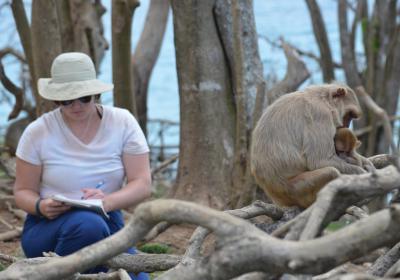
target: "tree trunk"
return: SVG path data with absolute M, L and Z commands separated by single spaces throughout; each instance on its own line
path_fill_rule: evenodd
M 172 1 L 174 16 L 175 41 L 180 97 L 181 123 L 180 154 L 177 181 L 172 193 L 177 198 L 191 200 L 213 207 L 220 208 L 242 205 L 255 197 L 255 187 L 249 167 L 250 134 L 257 117 L 255 101 L 265 99 L 265 84 L 262 66 L 258 51 L 257 38 L 252 1 L 201 1 L 197 0 L 187 1 Z
M 92 59 L 95 65 L 97 72 L 104 56 L 104 52 L 110 47 L 104 36 L 104 31 L 101 16 L 105 13 L 105 9 L 99 1 L 90 1 L 72 0 L 70 1 L 57 1 L 57 8 L 60 21 L 60 31 L 62 38 L 62 51 L 64 52 L 79 51 L 88 54 Z
M 114 104 L 115 106 L 128 109 L 132 114 L 137 115 L 136 110 L 136 103 L 133 94 L 132 79 L 131 50 L 131 31 L 132 19 L 134 11 L 139 4 L 138 0 L 114 0 L 112 3 L 112 48 L 113 75 L 114 91 Z
M 216 25 L 213 19 L 214 0 L 172 0 L 172 5 L 174 17 L 174 31 L 180 99 L 180 154 L 177 181 L 172 193 L 177 198 L 195 201 L 202 204 L 218 208 L 223 208 L 230 203 L 231 191 L 231 176 L 235 147 L 235 108 L 227 63 Z
M 249 151 L 251 139 L 251 132 L 255 121 L 254 116 L 256 95 L 259 94 L 265 95 L 265 91 L 263 75 L 263 69 L 258 49 L 258 36 L 256 30 L 253 9 L 253 1 L 234 1 L 216 0 L 215 13 L 216 21 L 227 59 L 235 103 L 235 122 L 236 126 L 235 135 L 235 147 L 234 166 L 232 175 L 233 193 L 233 206 L 240 207 L 249 203 L 254 199 L 256 187 L 250 172 L 250 160 Z
M 31 28 L 32 48 L 34 67 L 34 71 L 36 80 L 32 83 L 34 87 L 37 87 L 37 78 L 46 78 L 50 77 L 50 70 L 53 59 L 62 52 L 61 43 L 61 37 L 59 31 L 59 22 L 57 17 L 56 4 L 56 0 L 34 0 L 32 3 L 32 24 Z M 54 103 L 37 96 L 36 103 L 36 111 L 38 116 L 54 108 Z
M 147 94 L 150 77 L 154 66 L 159 54 L 165 31 L 169 10 L 169 1 L 161 0 L 152 0 L 151 2 L 142 33 L 132 58 L 133 94 L 136 100 L 138 119 L 140 125 L 143 131 L 147 134 Z
M 358 13 L 360 14 L 364 40 L 363 39 L 366 59 L 366 68 L 363 76 L 360 76 L 357 67 L 357 62 L 352 47 L 355 43 L 350 41 L 350 39 L 354 40 L 355 36 L 349 36 L 347 22 L 347 0 L 340 0 L 338 12 L 340 31 L 342 55 L 342 60 L 347 80 L 350 86 L 354 88 L 362 85 L 379 106 L 385 109 L 389 116 L 395 115 L 397 110 L 398 98 L 400 86 L 400 82 L 397 76 L 400 68 L 400 59 L 399 26 L 396 27 L 396 0 L 384 1 L 375 1 L 371 18 L 368 18 L 367 4 L 364 0 L 359 2 Z M 389 146 L 385 140 L 383 129 L 376 124 L 381 120 L 370 112 L 364 110 L 364 119 L 355 127 L 363 126 L 367 123 L 372 124 L 372 130 L 368 136 L 360 138 L 363 143 L 360 149 L 362 153 L 368 156 L 375 154 L 386 153 L 389 151 Z
M 32 47 L 31 30 L 22 0 L 13 0 L 11 4 L 13 15 L 21 42 L 23 48 L 30 73 L 30 84 L 32 91 L 34 99 L 38 102 L 39 98 L 38 91 L 36 85 L 36 80 L 37 80 L 34 67 L 34 63 Z
M 320 65 L 322 69 L 323 78 L 324 82 L 332 82 L 335 78 L 334 72 L 333 61 L 328 39 L 323 20 L 319 7 L 316 0 L 306 0 L 307 5 L 309 10 L 312 22 L 312 25 L 318 46 L 321 54 Z

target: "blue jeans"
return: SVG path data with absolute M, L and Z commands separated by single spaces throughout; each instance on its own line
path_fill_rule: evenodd
M 51 251 L 56 253 L 61 256 L 68 255 L 86 246 L 90 245 L 111 235 L 121 229 L 124 225 L 123 219 L 121 211 L 114 211 L 109 213 L 111 219 L 106 219 L 96 213 L 89 211 L 77 209 L 73 209 L 66 212 L 55 219 L 51 220 L 28 214 L 24 226 L 21 240 L 21 244 L 26 257 L 31 258 L 44 256 L 41 253 Z M 137 280 L 149 280 L 147 273 L 139 273 L 138 275 L 130 274 L 131 278 Z M 96 273 L 108 270 L 104 267 L 98 266 L 84 273 Z M 135 254 L 134 248 L 131 248 L 127 253 Z

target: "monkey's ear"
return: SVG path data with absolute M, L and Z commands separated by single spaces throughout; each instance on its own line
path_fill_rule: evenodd
M 362 142 L 358 140 L 357 140 L 355 144 L 355 149 L 359 148 L 362 144 Z
M 341 98 L 345 96 L 346 94 L 346 90 L 343 88 L 339 88 L 336 90 L 337 91 L 333 93 L 332 97 L 335 98 Z

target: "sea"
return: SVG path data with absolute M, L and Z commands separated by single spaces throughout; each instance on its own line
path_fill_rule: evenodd
M 319 54 L 313 32 L 309 13 L 305 1 L 301 0 L 253 0 L 257 33 L 259 34 L 258 45 L 266 79 L 270 81 L 280 80 L 284 77 L 286 70 L 286 60 L 282 50 L 268 41 L 277 42 L 281 38 L 300 49 L 304 51 Z M 151 76 L 148 92 L 148 116 L 150 120 L 165 120 L 175 123 L 179 123 L 179 97 L 175 56 L 173 26 L 173 17 L 172 10 L 170 10 L 166 31 L 160 53 Z M 339 63 L 340 57 L 337 6 L 337 0 L 318 0 L 326 27 L 334 60 Z M 8 0 L 0 0 L 0 49 L 7 47 L 21 48 Z M 170 125 L 163 133 L 163 139 L 159 140 L 161 128 L 158 121 L 150 121 L 148 129 L 149 133 L 148 140 L 150 144 L 157 145 L 161 144 L 175 146 L 179 144 L 179 125 Z M 132 43 L 133 51 L 140 36 L 151 0 L 141 0 L 140 6 L 135 10 L 132 31 Z M 5 89 L 0 85 L 0 127 L 4 129 L 9 123 L 7 119 L 14 98 L 6 93 Z M 19 65 L 15 58 L 8 56 L 2 61 L 8 75 L 17 85 L 19 82 Z M 304 59 L 312 76 L 301 87 L 314 83 L 320 83 L 322 79 L 318 64 L 312 59 L 305 57 Z M 111 52 L 107 51 L 99 72 L 99 79 L 108 82 L 112 82 Z M 108 10 L 103 17 L 106 38 L 111 45 L 111 1 L 101 1 Z M 102 101 L 106 104 L 112 104 L 112 95 L 107 93 L 102 95 Z M 30 14 L 31 1 L 24 1 L 28 15 Z M 337 71 L 336 76 L 338 81 L 344 77 L 342 71 Z

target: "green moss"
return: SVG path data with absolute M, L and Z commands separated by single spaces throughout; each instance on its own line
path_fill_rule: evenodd
M 164 271 L 160 272 L 154 272 L 149 274 L 151 280 L 155 279 L 160 276 L 160 275 L 164 273 Z
M 368 18 L 365 17 L 361 19 L 361 26 L 362 34 L 367 34 L 368 32 Z
M 154 190 L 152 194 L 152 197 L 155 198 L 161 198 L 165 196 L 167 192 L 170 188 L 170 186 L 166 183 L 162 181 L 158 181 L 154 186 Z
M 348 222 L 344 221 L 334 221 L 336 222 L 332 222 L 327 226 L 326 230 L 330 232 L 333 232 L 339 230 L 348 225 Z
M 139 250 L 145 253 L 154 254 L 164 254 L 168 253 L 170 249 L 169 246 L 163 244 L 155 243 L 148 243 L 143 245 L 138 248 Z

